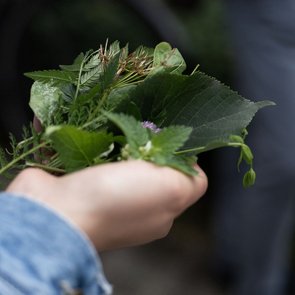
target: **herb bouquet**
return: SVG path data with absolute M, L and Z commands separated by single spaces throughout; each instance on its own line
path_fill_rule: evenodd
M 23 141 L 17 142 L 12 135 L 10 157 L 1 152 L 1 163 L 0 174 L 8 176 L 25 167 L 39 167 L 56 174 L 63 174 L 89 166 L 109 162 L 131 159 L 141 159 L 161 165 L 167 165 L 190 175 L 196 174 L 192 164 L 200 153 L 213 149 L 228 146 L 240 148 L 241 152 L 238 164 L 243 160 L 249 165 L 249 169 L 244 176 L 243 181 L 244 186 L 252 185 L 255 180 L 255 173 L 253 169 L 253 154 L 244 141 L 246 134 L 246 127 L 260 108 L 273 104 L 268 101 L 252 102 L 243 98 L 215 79 L 195 69 L 190 75 L 183 75 L 186 65 L 179 51 L 165 42 L 160 43 L 153 49 L 142 46 L 129 54 L 128 46 L 121 48 L 118 41 L 109 45 L 101 46 L 98 50 L 81 53 L 74 61 L 72 65 L 61 65 L 59 70 L 38 71 L 24 74 L 34 80 L 31 90 L 30 106 L 43 126 L 42 131 L 38 132 L 32 126 L 24 129 Z

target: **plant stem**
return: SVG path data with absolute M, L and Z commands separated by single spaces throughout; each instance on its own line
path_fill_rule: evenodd
M 230 147 L 241 147 L 245 144 L 237 142 L 236 142 L 228 142 L 230 143 L 226 143 L 220 144 L 220 146 L 209 147 L 203 146 L 189 149 L 185 150 L 181 150 L 174 153 L 175 155 L 179 155 L 188 153 L 192 153 L 195 152 L 197 154 L 204 152 L 217 147 L 229 146 Z
M 198 153 L 202 152 L 206 150 L 206 148 L 204 145 L 203 147 L 199 147 L 185 150 L 181 150 L 181 151 L 174 152 L 175 155 L 179 155 L 187 153 L 195 152 Z
M 63 173 L 64 175 L 65 171 L 66 170 L 58 168 L 50 166 L 45 165 L 43 164 L 32 162 L 26 162 L 26 165 L 32 167 L 40 168 L 45 170 L 49 172 L 62 173 Z
M 10 162 L 5 166 L 0 169 L 0 175 L 4 173 L 6 171 L 12 167 L 18 162 L 25 158 L 27 156 L 33 153 L 39 149 L 47 145 L 48 143 L 49 142 L 45 141 L 43 142 L 29 150 L 21 155 Z
M 77 84 L 76 90 L 74 98 L 74 100 L 75 102 L 77 98 L 79 93 L 81 81 L 81 78 L 85 62 L 85 60 L 84 58 L 80 66 L 79 74 Z

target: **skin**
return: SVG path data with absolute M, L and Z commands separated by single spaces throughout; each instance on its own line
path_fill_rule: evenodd
M 86 233 L 98 251 L 107 250 L 129 246 L 144 244 L 163 237 L 167 235 L 176 217 L 193 204 L 204 194 L 207 188 L 207 177 L 200 168 L 196 167 L 199 172 L 197 176 L 191 177 L 167 167 L 160 167 L 147 162 L 136 160 L 106 164 L 88 168 L 74 173 L 59 177 L 51 175 L 41 170 L 31 168 L 23 171 L 8 185 L 7 192 L 17 194 L 23 194 L 50 207 L 58 213 L 75 224 L 78 228 Z

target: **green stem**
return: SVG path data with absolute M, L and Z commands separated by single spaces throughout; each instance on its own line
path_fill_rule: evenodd
M 102 97 L 98 103 L 96 107 L 92 113 L 90 115 L 87 121 L 83 126 L 82 128 L 86 128 L 84 127 L 87 126 L 91 125 L 91 123 L 95 122 L 96 119 L 100 119 L 101 118 L 97 117 L 98 113 L 101 111 L 102 107 L 106 100 L 109 94 L 112 89 L 111 87 L 110 89 L 105 91 Z
M 21 155 L 10 162 L 5 166 L 0 169 L 0 175 L 4 173 L 6 171 L 12 167 L 18 162 L 25 158 L 27 156 L 33 153 L 39 149 L 47 145 L 49 143 L 45 141 L 29 150 Z
M 197 67 L 195 67 L 190 75 L 196 74 L 195 73 L 198 69 L 199 68 L 199 64 L 197 65 L 195 66 Z
M 49 172 L 58 173 L 65 173 L 65 170 L 63 169 L 58 168 L 50 166 L 45 165 L 43 164 L 32 162 L 26 162 L 26 165 L 32 167 L 40 168 Z
M 97 121 L 101 120 L 101 118 L 99 117 L 95 118 L 93 120 L 89 121 L 88 121 L 81 127 L 78 129 L 84 129 L 88 127 L 90 125 L 96 122 Z
M 220 144 L 220 146 L 209 147 L 203 146 L 189 149 L 183 150 L 178 151 L 173 154 L 178 155 L 189 153 L 194 153 L 199 154 L 199 153 L 207 151 L 211 149 L 220 147 L 224 146 L 235 147 L 240 147 L 244 145 L 243 143 L 235 142 L 230 142 L 228 143 Z
M 25 139 L 19 142 L 18 141 L 17 148 L 21 148 L 22 146 L 31 142 L 33 142 L 33 136 L 30 137 Z
M 81 64 L 80 67 L 79 74 L 78 78 L 77 85 L 74 98 L 74 100 L 75 102 L 77 98 L 79 93 L 81 82 L 81 78 L 83 70 L 84 65 L 85 63 L 85 59 L 84 59 Z
M 206 150 L 206 147 L 202 146 L 204 147 L 199 147 L 185 150 L 181 150 L 181 151 L 174 152 L 175 155 L 179 155 L 187 153 L 195 152 L 198 153 L 202 152 Z
M 79 74 L 77 83 L 76 92 L 75 90 L 74 102 L 77 99 L 79 92 L 81 84 L 81 79 L 84 67 L 87 62 L 91 59 L 93 55 L 97 54 L 97 51 L 92 52 L 89 56 L 85 56 L 82 62 L 81 63 L 79 71 Z

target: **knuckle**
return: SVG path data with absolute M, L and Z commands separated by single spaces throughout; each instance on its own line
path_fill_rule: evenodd
M 159 239 L 165 238 L 169 233 L 172 227 L 173 223 L 173 222 L 170 218 L 168 222 L 167 220 L 162 226 L 158 228 L 158 232 L 157 237 Z
M 7 189 L 7 191 L 16 192 L 21 192 L 26 193 L 31 191 L 34 184 L 34 182 L 38 180 L 40 174 L 45 173 L 39 169 L 33 168 L 28 168 L 23 170 L 22 170 L 9 185 Z
M 172 183 L 170 189 L 170 197 L 171 201 L 170 206 L 171 209 L 174 214 L 178 214 L 184 210 L 188 205 L 190 197 L 184 188 L 181 182 L 180 181 L 176 181 Z

